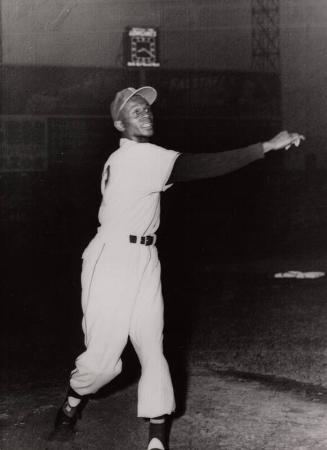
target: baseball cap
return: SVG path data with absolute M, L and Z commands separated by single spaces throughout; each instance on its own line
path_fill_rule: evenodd
M 150 105 L 156 100 L 157 96 L 157 91 L 153 87 L 149 86 L 144 86 L 137 89 L 129 87 L 118 92 L 110 106 L 111 114 L 113 121 L 118 120 L 119 114 L 128 101 L 135 95 L 139 95 L 143 97 Z

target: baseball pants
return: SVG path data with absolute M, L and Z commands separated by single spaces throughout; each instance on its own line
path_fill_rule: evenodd
M 122 239 L 114 239 L 110 242 L 95 237 L 84 252 L 81 280 L 82 284 L 83 333 L 84 331 L 86 349 L 77 359 L 71 376 L 70 385 L 80 396 L 94 393 L 118 375 L 122 369 L 121 355 L 129 337 L 138 356 L 141 366 L 141 376 L 138 387 L 138 399 L 137 416 L 142 417 L 155 417 L 165 414 L 170 414 L 175 408 L 174 394 L 168 365 L 163 353 L 163 302 L 161 286 L 160 263 L 156 247 L 131 243 Z

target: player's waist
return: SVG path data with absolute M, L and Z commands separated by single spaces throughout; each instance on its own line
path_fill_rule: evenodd
M 151 245 L 155 245 L 157 240 L 157 235 L 153 233 L 139 234 L 141 233 L 128 233 L 130 232 L 121 233 L 113 232 L 109 230 L 105 230 L 100 227 L 98 230 L 97 237 L 101 239 L 102 241 L 114 244 L 136 244 L 148 246 Z
M 143 236 L 135 235 L 129 235 L 128 240 L 129 238 L 129 242 L 133 244 L 139 244 L 148 246 L 149 245 L 155 245 L 157 238 L 158 237 L 154 234 L 150 235 L 141 235 Z

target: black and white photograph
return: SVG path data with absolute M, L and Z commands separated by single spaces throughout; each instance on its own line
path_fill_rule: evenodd
M 0 203 L 1 207 L 0 450 L 327 450 L 327 0 L 0 0 Z

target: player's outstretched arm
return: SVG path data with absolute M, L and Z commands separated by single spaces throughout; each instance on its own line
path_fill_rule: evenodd
M 264 153 L 266 153 L 272 150 L 277 150 L 284 149 L 288 150 L 292 145 L 299 146 L 302 140 L 306 140 L 304 136 L 298 133 L 290 133 L 286 131 L 283 131 L 278 134 L 268 141 L 263 143 L 263 147 Z
M 271 139 L 265 142 L 256 144 L 240 149 L 214 153 L 182 153 L 177 159 L 175 163 L 171 174 L 168 183 L 187 181 L 215 177 L 230 173 L 243 167 L 257 160 L 264 158 L 264 154 L 272 150 L 289 149 L 292 145 L 299 146 L 304 137 L 297 133 L 289 133 L 286 131 L 282 131 Z

